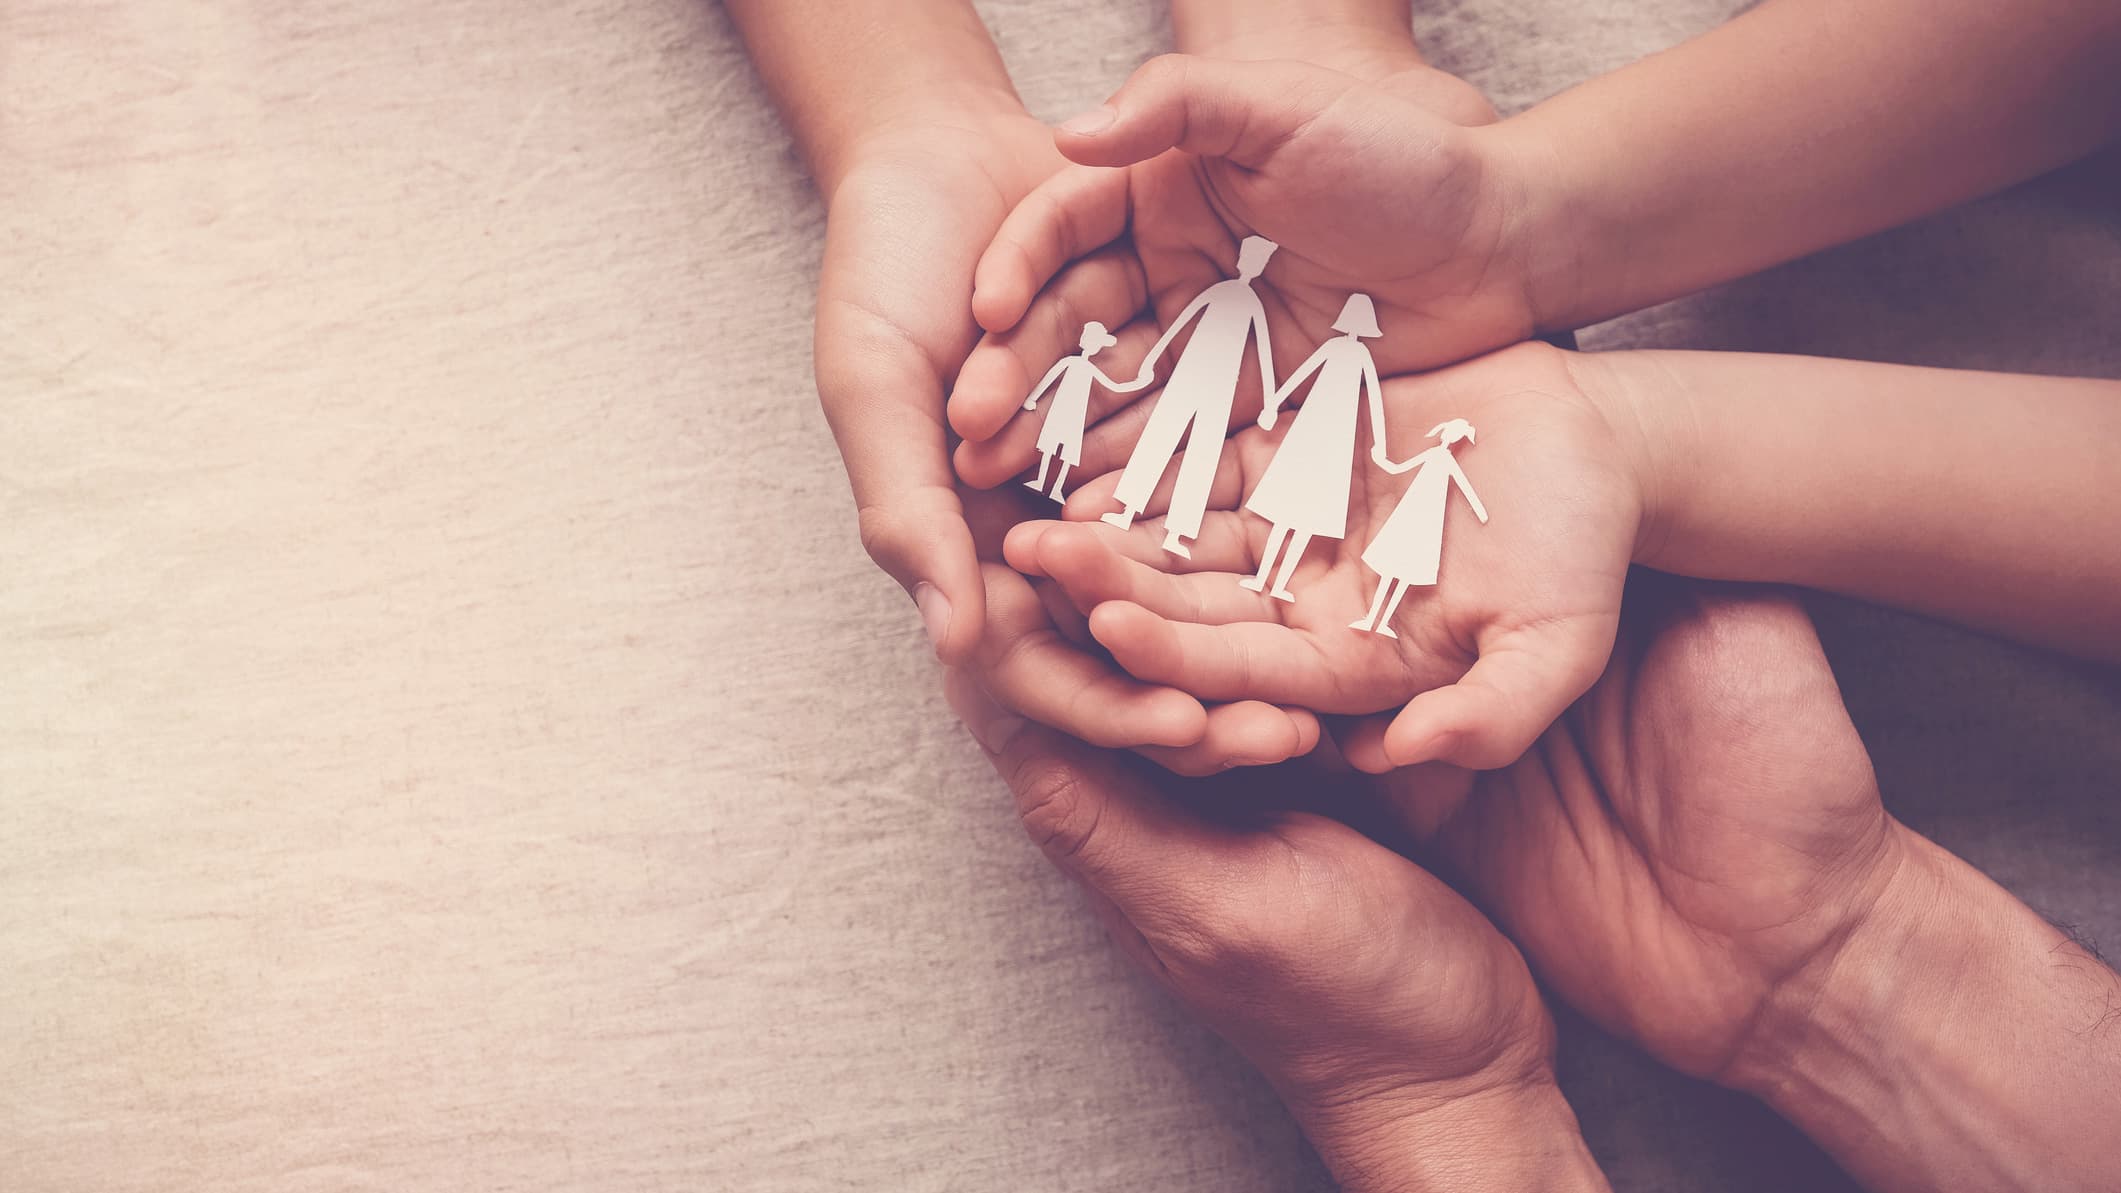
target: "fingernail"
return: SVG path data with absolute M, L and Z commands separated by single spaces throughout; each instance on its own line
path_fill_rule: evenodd
M 1005 711 L 971 681 L 955 679 L 946 685 L 946 699 L 967 729 L 986 752 L 996 755 L 1027 724 L 1026 720 Z
M 914 589 L 914 598 L 933 648 L 939 653 L 947 636 L 951 615 L 951 607 L 948 599 L 932 584 L 923 581 Z
M 1058 126 L 1062 131 L 1079 136 L 1091 136 L 1104 132 L 1116 122 L 1118 112 L 1110 105 L 1104 105 L 1070 118 Z

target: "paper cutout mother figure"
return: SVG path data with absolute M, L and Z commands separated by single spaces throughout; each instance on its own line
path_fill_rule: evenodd
M 1416 475 L 1387 520 L 1363 552 L 1362 561 L 1382 577 L 1368 613 L 1350 627 L 1397 639 L 1390 622 L 1407 587 L 1435 585 L 1439 570 L 1443 527 L 1452 485 L 1456 485 L 1482 523 L 1488 522 L 1487 512 L 1451 451 L 1458 441 L 1475 442 L 1475 428 L 1463 419 L 1452 419 L 1433 428 L 1427 437 L 1440 439 L 1439 444 L 1402 463 L 1382 465 L 1394 475 L 1417 469 Z
M 1272 430 L 1279 406 L 1313 374 L 1317 376 L 1288 433 L 1244 507 L 1273 523 L 1257 574 L 1239 583 L 1252 591 L 1263 591 L 1278 554 L 1283 562 L 1270 596 L 1283 601 L 1294 601 L 1288 582 L 1312 537 L 1344 538 L 1351 483 L 1351 466 L 1360 409 L 1366 395 L 1372 440 L 1372 457 L 1380 467 L 1391 468 L 1386 452 L 1383 398 L 1374 360 L 1360 340 L 1380 335 L 1371 298 L 1358 293 L 1349 297 L 1332 329 L 1344 334 L 1326 342 L 1268 398 L 1257 421 L 1262 429 Z
M 1164 550 L 1190 558 L 1187 540 L 1197 537 L 1225 440 L 1247 340 L 1254 338 L 1263 386 L 1271 393 L 1275 384 L 1265 309 L 1250 283 L 1260 275 L 1278 245 L 1261 237 L 1249 236 L 1240 247 L 1237 278 L 1218 282 L 1193 299 L 1165 331 L 1143 362 L 1141 379 L 1149 378 L 1169 342 L 1199 315 L 1198 325 L 1171 374 L 1128 461 L 1115 494 L 1125 509 L 1104 515 L 1103 520 L 1125 530 L 1147 504 L 1183 436 L 1185 447 L 1165 525 Z
M 1093 380 L 1113 393 L 1131 393 L 1150 384 L 1146 375 L 1127 383 L 1115 382 L 1090 360 L 1099 351 L 1117 342 L 1101 322 L 1089 321 L 1081 331 L 1078 354 L 1058 361 L 1025 399 L 1023 410 L 1035 410 L 1041 395 L 1054 388 L 1036 446 L 1042 456 L 1037 476 L 1025 484 L 1035 491 L 1041 490 L 1056 454 L 1062 462 L 1049 494 L 1055 502 L 1064 502 L 1062 487 L 1071 466 L 1078 464 L 1088 411 L 1090 389 Z

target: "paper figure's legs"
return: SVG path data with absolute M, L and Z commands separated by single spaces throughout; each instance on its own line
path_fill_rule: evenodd
M 1191 557 L 1185 540 L 1195 538 L 1199 533 L 1224 444 L 1223 436 L 1227 431 L 1228 413 L 1226 404 L 1219 419 L 1195 416 L 1185 444 L 1169 509 L 1165 517 L 1167 533 L 1163 549 L 1182 557 Z
M 1293 602 L 1296 598 L 1288 589 L 1289 581 L 1312 537 L 1310 533 L 1293 533 L 1283 556 L 1282 566 L 1270 596 L 1285 602 Z
M 1260 592 L 1265 590 L 1267 579 L 1281 549 L 1290 536 L 1292 530 L 1286 526 L 1276 525 L 1272 528 L 1256 576 L 1238 581 L 1241 586 L 1251 591 Z
M 1152 409 L 1149 420 L 1132 450 L 1114 495 L 1124 509 L 1103 515 L 1102 520 L 1123 530 L 1130 528 L 1134 519 L 1149 503 L 1168 463 L 1194 420 L 1195 407 L 1167 388 Z
M 1053 454 L 1049 452 L 1042 454 L 1037 476 L 1033 479 L 1026 482 L 1026 487 L 1031 489 L 1035 492 L 1040 491 L 1044 488 L 1047 473 L 1053 460 Z M 1066 467 L 1065 462 L 1063 466 L 1063 473 Z
M 1380 626 L 1379 615 L 1397 584 L 1393 577 L 1381 577 L 1376 593 L 1367 613 L 1361 618 L 1350 624 L 1350 628 L 1360 631 L 1375 631 L 1397 638 L 1388 625 Z
M 1056 502 L 1065 503 L 1062 487 L 1071 466 L 1066 460 L 1062 460 L 1055 478 L 1049 496 Z
M 1389 601 L 1377 623 L 1377 632 L 1387 637 L 1398 638 L 1397 634 L 1391 627 L 1391 622 L 1401 601 L 1412 584 L 1401 583 Z

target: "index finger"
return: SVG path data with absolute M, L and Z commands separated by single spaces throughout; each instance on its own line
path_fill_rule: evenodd
M 1127 227 L 1129 181 L 1126 171 L 1078 166 L 1058 172 L 1027 195 L 1005 218 L 978 263 L 974 273 L 973 312 L 980 326 L 992 334 L 1007 331 L 1022 319 L 1035 296 L 1063 267 L 1119 238 Z
M 985 590 L 980 580 L 974 541 L 953 482 L 944 419 L 943 381 L 934 362 L 900 330 L 845 299 L 821 298 L 817 322 L 816 375 L 820 398 L 856 499 L 860 538 L 867 553 L 913 597 L 937 654 L 946 662 L 962 661 L 979 642 L 985 615 Z

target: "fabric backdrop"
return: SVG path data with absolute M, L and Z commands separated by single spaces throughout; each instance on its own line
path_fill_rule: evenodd
M 0 8 L 0 1103 L 0 1187 L 16 1193 L 362 1190 L 1307 1190 L 1327 1182 L 1261 1081 L 1125 965 L 1021 835 L 997 782 L 946 711 L 914 609 L 864 558 L 807 364 L 822 214 L 719 6 L 697 0 L 16 0 Z M 2056 917 L 2121 941 L 2121 688 L 2111 674 L 1901 617 L 1831 602 L 1823 628 L 1894 809 Z M 2121 193 L 2109 162 L 1587 333 L 1585 344 L 1733 347 L 2116 375 Z M 1597 1153 L 1621 1190 L 1821 1188 L 1832 1168 L 1755 1105 L 1681 1080 L 1565 1019 L 1565 1082 Z M 1511 110 L 1715 25 L 1734 0 L 1420 0 L 1417 26 L 1431 55 Z M 982 6 L 1034 111 L 1053 119 L 1093 102 L 1170 39 L 1161 6 L 1147 0 L 999 1 Z

